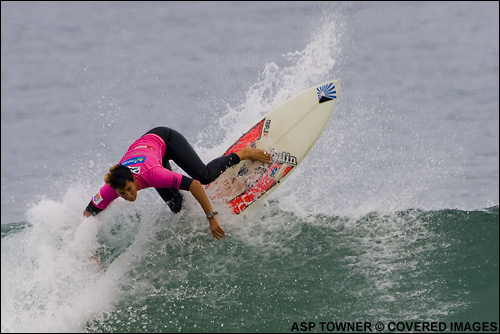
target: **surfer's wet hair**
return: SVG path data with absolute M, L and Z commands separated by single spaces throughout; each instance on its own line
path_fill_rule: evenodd
M 111 167 L 109 173 L 105 175 L 104 179 L 105 183 L 109 185 L 114 189 L 120 189 L 125 187 L 127 181 L 134 182 L 134 176 L 129 168 L 120 164 L 118 164 Z

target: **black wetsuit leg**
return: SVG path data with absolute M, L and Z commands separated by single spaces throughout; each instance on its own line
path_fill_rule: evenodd
M 239 156 L 234 153 L 214 159 L 205 165 L 198 155 L 184 136 L 175 130 L 165 127 L 156 127 L 145 134 L 153 133 L 161 137 L 164 141 L 167 147 L 165 155 L 162 160 L 163 167 L 172 170 L 168 160 L 172 160 L 192 178 L 199 181 L 203 184 L 208 184 L 212 182 L 223 173 L 226 169 L 239 163 L 240 161 Z M 174 212 L 179 212 L 182 205 L 182 197 L 176 189 L 168 188 L 159 188 L 155 189 Z

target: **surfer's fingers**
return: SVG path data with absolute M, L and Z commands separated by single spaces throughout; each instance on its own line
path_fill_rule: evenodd
M 218 240 L 219 240 L 224 237 L 224 236 L 219 233 L 214 232 L 213 235 L 213 237 L 217 239 Z
M 223 228 L 217 223 L 217 225 L 210 228 L 211 234 L 212 232 L 213 237 L 219 239 L 225 236 L 225 232 Z
M 272 161 L 272 157 L 271 153 L 270 153 L 266 151 L 265 150 L 265 155 L 268 159 L 269 162 Z
M 268 163 L 272 161 L 272 155 L 270 153 L 263 149 L 259 149 L 258 152 L 259 152 L 257 157 L 259 158 L 257 159 L 263 162 L 267 162 Z
M 220 226 L 217 230 L 218 235 L 222 237 L 226 236 L 225 235 L 225 232 Z
M 225 231 L 220 227 L 218 227 L 212 231 L 213 237 L 218 239 L 219 240 L 225 236 Z

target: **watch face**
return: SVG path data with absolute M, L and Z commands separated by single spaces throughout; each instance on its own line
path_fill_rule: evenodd
M 210 212 L 206 214 L 206 217 L 209 219 L 216 215 L 218 212 Z

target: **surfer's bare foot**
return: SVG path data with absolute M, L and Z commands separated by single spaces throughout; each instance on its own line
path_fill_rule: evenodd
M 258 149 L 249 146 L 242 148 L 239 152 L 235 153 L 240 157 L 240 160 L 249 160 L 260 161 L 266 163 L 271 163 L 272 161 L 272 157 L 269 153 L 262 149 Z

